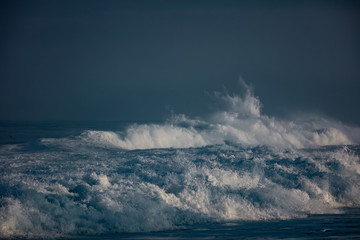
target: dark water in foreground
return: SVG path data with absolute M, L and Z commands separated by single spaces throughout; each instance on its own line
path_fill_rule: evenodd
M 253 119 L 247 123 L 247 132 L 241 128 L 244 123 L 216 124 L 186 120 L 163 124 L 116 122 L 0 122 L 0 239 L 47 239 L 51 238 L 68 239 L 261 239 L 342 239 L 360 238 L 360 146 L 356 144 L 344 144 L 349 140 L 338 128 L 306 130 L 290 125 L 277 125 L 270 119 L 259 117 L 258 122 Z M 262 144 L 265 138 L 267 144 Z
M 91 236 L 80 236 L 61 238 L 64 239 L 105 239 L 186 239 L 360 239 L 360 209 L 343 209 L 344 213 L 340 214 L 328 214 L 310 215 L 305 218 L 287 220 L 273 221 L 249 221 L 222 223 L 199 224 L 187 227 L 183 229 L 169 231 L 138 233 L 127 233 L 107 235 Z

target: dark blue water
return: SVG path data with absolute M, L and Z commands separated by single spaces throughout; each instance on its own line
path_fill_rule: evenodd
M 216 223 L 198 224 L 171 231 L 132 233 L 127 233 L 93 236 L 68 236 L 67 239 L 360 239 L 360 210 L 355 208 L 343 209 L 341 214 L 329 214 L 309 215 L 304 218 L 285 220 L 261 221 L 244 221 L 221 223 Z
M 96 130 L 101 130 L 108 131 L 116 129 L 120 131 L 129 125 L 135 123 L 131 121 L 61 121 L 0 121 L 0 144 L 12 144 L 25 143 L 38 140 L 42 138 L 57 138 L 73 136 L 80 135 L 84 131 L 89 129 Z

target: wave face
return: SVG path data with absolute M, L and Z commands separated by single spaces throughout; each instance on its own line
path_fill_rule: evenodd
M 295 123 L 262 115 L 260 109 L 261 104 L 248 87 L 242 97 L 216 94 L 227 105 L 227 109 L 213 114 L 206 119 L 190 119 L 182 115 L 175 116 L 164 124 L 134 124 L 122 131 L 87 130 L 78 135 L 61 138 L 46 138 L 19 144 L 3 144 L 0 148 L 0 237 L 47 237 L 83 234 L 98 234 L 157 231 L 177 228 L 195 223 L 252 220 L 288 219 L 302 217 L 312 213 L 337 213 L 343 207 L 360 207 L 360 148 L 358 144 L 358 130 L 330 120 L 315 119 Z

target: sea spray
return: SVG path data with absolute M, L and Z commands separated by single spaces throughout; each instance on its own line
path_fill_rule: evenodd
M 42 139 L 44 143 L 54 142 L 67 145 L 70 143 L 80 145 L 87 144 L 95 146 L 104 146 L 131 150 L 138 149 L 167 148 L 179 148 L 200 147 L 208 145 L 221 144 L 228 142 L 250 146 L 265 145 L 280 148 L 311 148 L 330 145 L 339 145 L 358 144 L 360 139 L 360 129 L 355 127 L 346 126 L 338 122 L 319 117 L 310 119 L 312 121 L 291 121 L 283 120 L 261 114 L 260 101 L 253 93 L 246 83 L 242 82 L 245 93 L 241 96 L 215 93 L 215 95 L 220 101 L 224 101 L 226 108 L 211 114 L 208 118 L 202 119 L 192 119 L 182 114 L 175 115 L 163 124 L 134 124 L 129 126 L 124 132 L 108 131 L 99 131 L 89 130 L 84 132 L 79 136 L 69 139 Z
M 342 207 L 360 207 L 360 165 L 357 129 L 334 121 L 319 118 L 300 122 L 281 120 L 261 114 L 259 101 L 248 88 L 245 92 L 242 96 L 232 96 L 225 94 L 215 94 L 226 103 L 227 108 L 216 112 L 207 118 L 192 119 L 183 115 L 176 115 L 162 124 L 132 124 L 123 129 L 88 129 L 79 134 L 62 137 L 48 137 L 15 144 L 3 144 L 0 148 L 0 236 L 4 238 L 15 237 L 34 237 L 71 236 L 81 234 L 104 234 L 157 231 L 181 228 L 190 224 L 250 220 L 257 221 L 305 217 L 309 214 L 340 212 Z

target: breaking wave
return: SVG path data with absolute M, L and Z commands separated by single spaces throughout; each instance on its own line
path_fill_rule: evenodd
M 195 223 L 252 220 L 286 219 L 304 217 L 312 213 L 333 213 L 341 211 L 341 207 L 360 207 L 360 165 L 358 139 L 358 130 L 336 122 L 322 119 L 298 122 L 280 120 L 261 114 L 259 101 L 248 87 L 242 97 L 216 93 L 216 96 L 227 104 L 227 110 L 217 112 L 206 119 L 191 119 L 183 115 L 174 116 L 164 124 L 134 124 L 122 131 L 102 131 L 88 130 L 77 136 L 62 138 L 44 138 L 36 142 L 15 145 L 0 148 L 0 238 L 23 237 L 30 238 L 130 232 L 155 231 L 179 228 Z
M 114 147 L 131 150 L 138 149 L 167 148 L 181 148 L 198 147 L 217 144 L 223 144 L 228 141 L 247 146 L 252 146 L 263 145 L 284 148 L 310 148 L 331 145 L 340 145 L 359 144 L 360 128 L 350 127 L 342 124 L 338 122 L 319 117 L 300 122 L 281 120 L 261 114 L 261 105 L 260 101 L 246 83 L 242 82 L 245 92 L 242 96 L 236 95 L 232 96 L 228 94 L 223 94 L 216 92 L 215 95 L 219 100 L 226 103 L 226 107 L 225 111 L 217 111 L 206 119 L 191 119 L 183 115 L 175 115 L 164 124 L 143 124 L 139 125 L 135 124 L 127 128 L 125 132 L 99 131 L 87 130 L 77 140 L 100 146 Z M 44 139 L 44 142 L 53 140 Z

